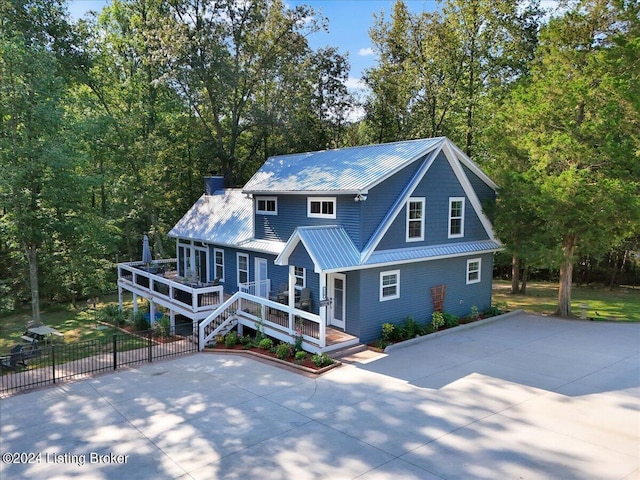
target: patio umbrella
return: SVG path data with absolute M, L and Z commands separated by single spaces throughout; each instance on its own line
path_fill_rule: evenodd
M 151 250 L 150 248 L 148 236 L 145 234 L 143 238 L 143 242 L 142 261 L 143 263 L 148 264 L 152 263 L 152 259 Z

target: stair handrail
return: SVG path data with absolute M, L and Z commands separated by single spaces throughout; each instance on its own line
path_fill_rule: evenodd
M 200 350 L 203 350 L 205 345 L 205 338 L 204 333 L 207 326 L 215 320 L 235 302 L 243 295 L 239 291 L 235 293 L 228 299 L 221 304 L 199 324 L 198 328 L 199 332 L 199 342 Z

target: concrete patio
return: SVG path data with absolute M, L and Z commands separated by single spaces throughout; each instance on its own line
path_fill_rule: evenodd
M 346 364 L 320 377 L 306 376 L 243 356 L 201 353 L 121 371 L 0 400 L 0 450 L 3 455 L 0 479 L 56 478 L 311 479 L 639 479 L 640 475 L 640 324 L 576 321 L 519 314 L 511 317 L 430 338 L 385 354 L 360 353 L 346 359 Z M 10 463 L 16 460 L 34 463 Z

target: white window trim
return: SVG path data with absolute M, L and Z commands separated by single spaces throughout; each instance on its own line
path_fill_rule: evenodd
M 246 272 L 247 282 L 249 282 L 250 276 L 249 265 L 249 261 L 250 259 L 248 254 L 244 253 L 237 252 L 236 257 L 237 283 L 239 287 L 243 283 L 241 282 L 240 281 L 240 273 L 245 271 L 240 269 L 240 260 L 241 256 L 246 258 Z
M 448 238 L 459 238 L 464 237 L 465 201 L 465 197 L 449 197 L 448 218 Z M 451 213 L 452 207 L 452 202 L 458 202 L 459 200 L 462 204 L 461 209 L 461 217 L 456 217 L 452 217 Z M 456 234 L 451 234 L 451 225 L 452 219 L 460 218 L 461 224 L 460 233 Z
M 298 290 L 302 290 L 300 289 L 306 288 L 306 269 L 303 267 L 296 267 L 298 268 L 302 268 L 302 277 L 295 275 L 295 272 L 296 266 L 293 266 L 293 270 L 294 276 L 295 279 L 300 278 L 302 279 L 302 285 L 297 285 L 297 281 L 294 281 L 294 287 Z
M 468 285 L 477 283 L 481 282 L 482 259 L 480 258 L 467 259 L 466 276 L 466 284 Z M 477 263 L 478 265 L 477 273 L 479 278 L 471 280 L 470 277 L 470 273 L 476 272 L 476 270 L 470 271 L 470 267 L 472 263 Z
M 277 197 L 273 196 L 259 196 L 255 198 L 256 204 L 256 212 L 257 214 L 268 215 L 278 215 L 278 204 Z M 259 209 L 258 205 L 260 200 L 262 200 L 266 202 L 270 201 L 274 201 L 275 205 L 275 209 L 274 211 L 264 210 Z
M 326 218 L 335 219 L 336 217 L 337 206 L 336 197 L 308 197 L 307 207 L 307 214 L 308 218 Z M 311 213 L 311 202 L 329 202 L 333 203 L 333 214 Z
M 425 217 L 426 201 L 425 197 L 412 197 L 407 200 L 406 206 L 406 241 L 409 242 L 423 241 L 425 236 Z M 417 222 L 418 220 L 414 219 L 410 219 L 410 203 L 421 203 L 421 210 L 422 218 L 418 221 L 420 221 L 420 237 L 409 237 L 410 226 L 410 222 Z
M 222 266 L 222 274 L 220 277 L 220 282 L 224 282 L 225 271 L 224 254 L 224 250 L 222 249 L 214 248 L 214 253 L 213 257 L 214 263 L 214 267 L 213 271 L 214 275 L 214 279 L 217 278 L 218 265 L 217 260 L 217 253 L 219 252 L 221 253 L 222 261 L 221 268 Z
M 379 301 L 381 302 L 400 298 L 400 269 L 396 270 L 380 272 L 379 283 Z M 384 296 L 383 293 L 383 278 L 390 275 L 396 275 L 396 295 Z

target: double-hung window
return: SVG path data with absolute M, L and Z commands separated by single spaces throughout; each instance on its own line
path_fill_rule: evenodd
M 237 280 L 239 285 L 242 284 L 248 283 L 249 279 L 249 255 L 242 253 L 237 253 Z
M 305 288 L 306 286 L 306 281 L 305 268 L 296 266 L 294 267 L 295 287 L 295 288 L 299 290 Z
M 475 259 L 471 259 L 467 260 L 466 277 L 466 284 L 470 284 L 477 283 L 481 281 L 481 261 L 480 257 Z
M 379 302 L 396 299 L 400 297 L 400 270 L 395 270 L 391 271 L 380 272 L 380 279 Z
M 410 198 L 407 203 L 407 222 L 406 241 L 408 242 L 424 240 L 425 224 L 425 198 Z
M 215 267 L 215 278 L 220 281 L 224 281 L 224 251 L 220 249 L 214 249 Z
M 256 213 L 266 215 L 277 215 L 278 211 L 277 204 L 277 197 L 256 197 Z
M 336 197 L 308 197 L 308 218 L 325 218 L 336 219 Z
M 459 238 L 464 236 L 464 221 L 465 199 L 464 197 L 451 197 L 449 200 L 449 219 L 448 223 L 449 227 L 448 234 L 448 238 Z

